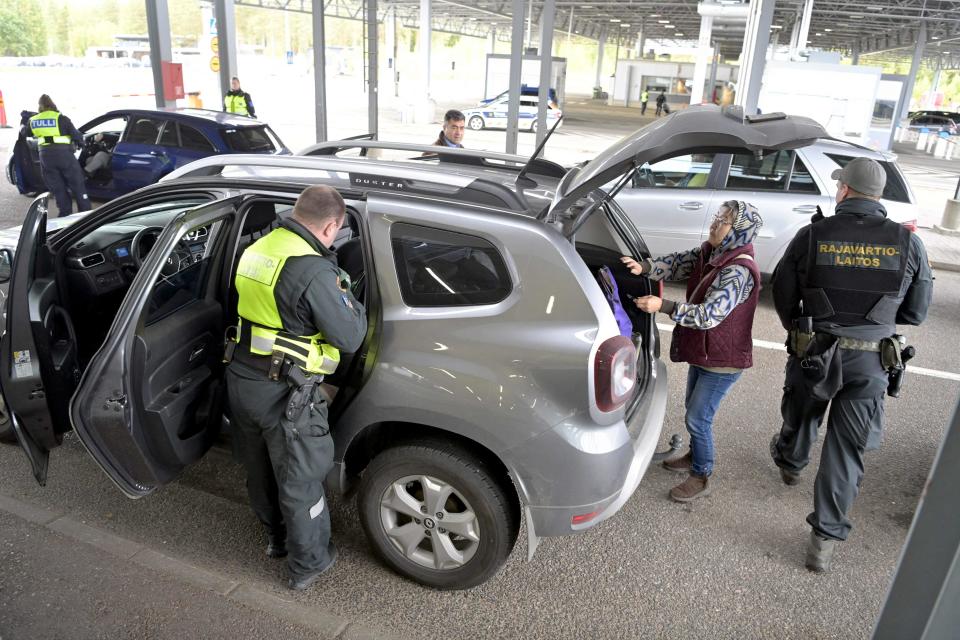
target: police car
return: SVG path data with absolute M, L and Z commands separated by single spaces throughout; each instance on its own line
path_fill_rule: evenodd
M 473 130 L 481 130 L 487 128 L 506 128 L 508 120 L 509 94 L 504 93 L 488 103 L 464 111 L 467 126 Z M 537 118 L 539 99 L 537 95 L 529 95 L 522 93 L 519 104 L 519 129 L 533 132 L 537 131 Z M 548 101 L 547 118 L 547 128 L 551 128 L 562 117 L 562 111 L 552 101 Z

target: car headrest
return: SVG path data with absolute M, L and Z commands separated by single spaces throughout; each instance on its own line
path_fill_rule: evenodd
M 241 235 L 249 235 L 255 232 L 262 230 L 271 225 L 278 220 L 274 204 L 269 202 L 255 202 L 251 206 L 244 221 L 243 227 Z
M 363 255 L 359 237 L 350 240 L 342 244 L 336 251 L 338 266 L 348 273 L 355 280 L 364 270 Z

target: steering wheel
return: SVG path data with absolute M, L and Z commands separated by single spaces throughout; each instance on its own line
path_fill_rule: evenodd
M 136 232 L 132 240 L 130 252 L 136 269 L 140 269 L 144 260 L 153 248 L 162 231 L 161 227 L 145 227 Z M 165 277 L 173 276 L 192 262 L 192 253 L 181 237 L 161 269 L 161 275 Z

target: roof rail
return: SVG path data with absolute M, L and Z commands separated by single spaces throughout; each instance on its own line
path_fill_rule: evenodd
M 517 211 L 527 211 L 529 207 L 524 197 L 501 183 L 479 177 L 435 170 L 427 170 L 389 162 L 377 163 L 357 158 L 341 158 L 333 156 L 313 157 L 259 154 L 225 154 L 201 158 L 175 170 L 161 178 L 161 182 L 184 178 L 193 178 L 223 175 L 226 169 L 236 174 L 225 177 L 266 180 L 277 179 L 291 179 L 308 183 L 322 181 L 337 188 L 388 193 L 403 193 L 455 199 Z
M 529 161 L 528 157 L 495 152 L 430 145 L 362 139 L 359 135 L 355 138 L 322 142 L 307 147 L 295 154 L 301 156 L 334 156 L 343 151 L 358 148 L 362 157 L 366 156 L 369 149 L 408 151 L 419 155 L 408 159 L 414 161 L 437 159 L 442 163 L 446 162 L 520 172 Z M 568 170 L 561 165 L 538 157 L 532 162 L 528 172 L 549 177 L 562 178 Z

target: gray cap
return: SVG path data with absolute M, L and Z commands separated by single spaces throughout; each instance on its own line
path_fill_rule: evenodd
M 871 159 L 863 157 L 856 157 L 841 169 L 837 169 L 832 172 L 831 178 L 847 185 L 852 189 L 862 194 L 879 198 L 883 193 L 886 181 L 886 173 L 879 163 Z

